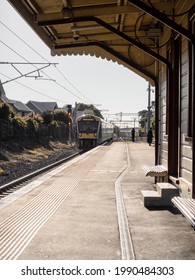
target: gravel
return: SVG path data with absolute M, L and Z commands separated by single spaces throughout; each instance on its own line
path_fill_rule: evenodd
M 16 143 L 14 142 L 0 143 L 0 186 L 4 185 L 14 180 L 46 166 L 66 157 L 78 151 L 78 149 L 73 145 L 68 144 L 55 141 L 50 141 L 44 144 L 30 143 Z

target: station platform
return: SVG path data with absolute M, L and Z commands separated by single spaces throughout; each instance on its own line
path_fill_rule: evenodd
M 146 176 L 141 166 L 154 164 L 154 147 L 142 142 L 115 142 L 108 146 L 102 146 L 84 154 L 78 159 L 77 158 L 38 178 L 16 193 L 0 201 L 0 259 L 37 260 L 118 260 L 122 259 L 115 188 L 115 184 L 119 177 L 124 174 L 120 181 L 120 186 L 126 211 L 128 226 L 131 238 L 134 255 L 134 259 L 141 260 L 162 260 L 195 259 L 195 233 L 184 217 L 175 208 L 157 208 L 149 209 L 144 207 L 141 198 L 141 190 L 152 190 L 154 186 L 154 179 Z

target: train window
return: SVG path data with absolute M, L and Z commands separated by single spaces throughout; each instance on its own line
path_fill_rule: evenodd
M 97 132 L 98 128 L 98 122 L 96 121 L 79 121 L 78 124 L 78 129 L 80 133 L 93 133 Z

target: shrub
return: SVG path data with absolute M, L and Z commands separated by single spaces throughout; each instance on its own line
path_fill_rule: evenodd
M 53 112 L 47 111 L 42 114 L 42 115 L 44 123 L 48 125 L 53 121 L 54 117 Z
M 41 115 L 37 114 L 36 114 L 32 111 L 31 113 L 23 117 L 27 122 L 29 119 L 33 119 L 34 120 L 38 123 L 43 122 L 43 119 Z
M 51 127 L 59 127 L 59 122 L 58 122 L 54 120 L 51 122 Z
M 3 174 L 4 172 L 4 171 L 1 167 L 0 169 L 0 174 Z
M 28 129 L 33 132 L 36 132 L 37 131 L 39 127 L 39 123 L 33 118 L 31 118 L 27 119 L 27 121 Z
M 58 109 L 54 111 L 54 120 L 60 122 L 67 124 L 68 124 L 69 120 L 69 118 L 67 112 L 61 109 Z
M 0 119 L 8 120 L 12 117 L 14 117 L 14 113 L 12 108 L 11 107 L 8 103 L 3 103 L 5 102 L 1 103 L 0 104 Z
M 33 118 L 34 118 L 35 121 L 37 121 L 37 123 L 40 123 L 44 121 L 42 116 L 38 114 L 34 114 Z
M 23 128 L 25 128 L 23 129 L 27 128 L 27 123 L 22 117 L 17 115 L 18 116 L 14 116 L 12 119 L 12 123 L 18 127 Z

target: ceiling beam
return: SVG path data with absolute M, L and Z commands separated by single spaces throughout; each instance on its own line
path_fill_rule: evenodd
M 169 67 L 171 67 L 170 62 L 165 58 L 156 52 L 155 52 L 145 45 L 128 36 L 128 35 L 113 27 L 99 18 L 95 17 L 80 17 L 78 18 L 65 18 L 67 19 L 62 18 L 57 20 L 51 19 L 47 21 L 37 21 L 38 25 L 41 26 L 46 26 L 62 24 L 68 24 L 78 22 L 85 22 L 89 21 L 98 23 L 99 24 L 126 41 L 127 42 L 137 47 L 144 52 L 162 62 Z
M 188 30 L 181 25 L 176 23 L 176 22 L 167 17 L 166 14 L 162 13 L 156 9 L 151 8 L 151 7 L 139 0 L 128 0 L 129 4 L 130 3 L 141 10 L 155 18 L 164 24 L 178 33 L 185 37 L 195 45 L 195 36 Z
M 118 41 L 118 39 L 115 34 L 108 32 L 103 33 L 82 35 L 81 33 L 80 37 L 84 37 L 86 36 L 88 40 L 96 41 L 98 40 L 102 42 L 103 41 Z M 62 43 L 67 43 L 71 41 L 69 40 L 73 39 L 72 37 L 72 33 L 59 33 L 59 38 L 55 40 L 55 43 L 59 44 Z M 137 36 L 139 36 L 139 38 L 146 38 L 147 36 L 145 32 L 146 31 L 139 31 L 138 33 L 137 31 Z M 135 36 L 134 32 L 126 32 L 127 35 L 133 38 L 135 38 Z M 119 39 L 121 40 L 120 37 Z
M 52 40 L 51 35 L 49 36 L 47 35 L 49 31 L 47 29 L 45 33 L 44 30 L 40 29 L 35 22 L 34 17 L 34 16 L 26 7 L 21 1 L 9 0 L 8 0 L 10 4 L 14 7 L 21 16 L 31 27 L 38 35 L 46 44 L 49 48 L 51 48 L 53 44 Z
M 110 5 L 112 6 L 98 7 L 93 7 L 81 8 L 74 8 L 70 9 L 66 8 L 62 10 L 64 11 L 54 13 L 40 14 L 37 15 L 37 20 L 38 22 L 51 20 L 57 20 L 63 18 L 80 17 L 97 16 L 112 15 L 110 14 L 115 15 L 125 13 L 139 12 L 139 9 L 131 5 L 125 6 L 116 6 Z
M 75 17 L 96 16 L 116 15 L 123 14 L 128 14 L 138 12 L 141 10 L 133 5 L 118 6 L 112 5 L 100 5 L 102 6 L 97 7 L 99 6 L 92 7 L 94 6 L 88 7 L 81 7 L 69 9 L 70 8 L 64 8 L 61 12 L 44 14 L 39 14 L 37 15 L 37 19 L 39 22 L 44 21 L 50 20 L 51 19 L 55 19 Z M 156 3 L 156 7 L 166 9 L 171 7 L 173 6 L 167 3 Z

